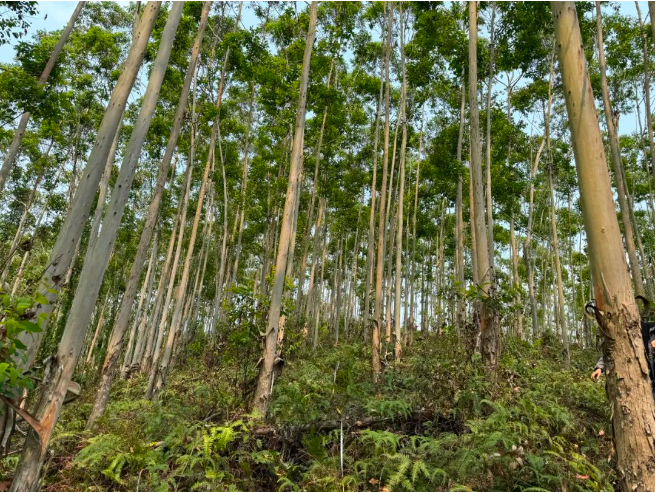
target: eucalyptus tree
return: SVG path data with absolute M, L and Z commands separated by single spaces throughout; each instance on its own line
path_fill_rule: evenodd
M 130 273 L 128 283 L 121 302 L 121 308 L 108 345 L 101 373 L 101 381 L 98 388 L 93 408 L 86 426 L 92 426 L 96 419 L 104 413 L 115 370 L 122 347 L 139 281 L 158 216 L 165 184 L 169 173 L 171 161 L 176 148 L 183 120 L 187 107 L 187 102 L 192 80 L 194 75 L 203 37 L 209 14 L 211 3 L 204 1 L 197 32 L 184 80 L 165 153 L 160 165 L 153 194 Z M 142 291 L 140 301 L 144 300 Z
M 307 90 L 312 52 L 315 36 L 318 2 L 314 1 L 310 4 L 307 36 L 303 58 L 303 67 L 301 75 L 297 111 L 288 182 L 277 253 L 275 275 L 269 310 L 267 329 L 265 335 L 265 345 L 256 389 L 253 399 L 253 408 L 262 414 L 266 413 L 273 383 L 273 374 L 278 338 L 278 328 L 284 283 L 284 278 L 289 252 L 289 246 L 293 224 L 293 213 L 299 190 L 300 176 L 302 169 L 302 154 L 306 112 Z
M 166 70 L 176 31 L 182 12 L 182 4 L 172 6 L 151 73 L 139 116 L 126 150 L 121 168 L 108 210 L 107 222 L 95 247 L 85 259 L 77 289 L 56 357 L 45 380 L 35 414 L 41 428 L 32 430 L 26 441 L 14 478 L 12 489 L 18 490 L 18 483 L 23 490 L 35 490 L 38 485 L 39 471 L 45 455 L 46 448 L 55 425 L 83 343 L 83 335 L 87 328 L 116 237 L 133 179 L 141 150 L 152 118 Z M 140 24 L 150 24 L 149 15 L 154 19 L 161 5 L 155 3 L 147 5 Z M 136 28 L 135 42 L 143 30 Z
M 582 42 L 578 19 L 574 2 L 551 2 L 559 62 L 579 182 L 583 215 L 594 279 L 595 298 L 604 339 L 604 354 L 607 376 L 607 394 L 613 408 L 612 412 L 615 446 L 617 451 L 620 486 L 625 491 L 654 491 L 653 472 L 654 450 L 653 428 L 654 402 L 651 383 L 640 330 L 640 319 L 626 265 L 623 245 L 615 210 L 609 175 L 606 166 L 605 153 L 590 84 L 590 78 L 581 49 Z

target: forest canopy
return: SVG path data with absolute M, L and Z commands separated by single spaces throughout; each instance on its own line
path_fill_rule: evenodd
M 0 2 L 0 491 L 102 490 L 526 490 L 654 491 L 654 2 L 147 2 Z

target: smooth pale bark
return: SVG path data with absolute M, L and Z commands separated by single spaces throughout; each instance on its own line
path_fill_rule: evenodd
M 550 123 L 551 110 L 553 97 L 554 72 L 553 68 L 555 52 L 552 52 L 550 64 L 550 76 L 548 88 L 548 94 L 547 107 L 545 113 L 545 132 L 536 153 L 534 160 L 530 178 L 528 206 L 528 219 L 527 232 L 523 247 L 523 255 L 527 273 L 527 284 L 531 309 L 532 329 L 532 334 L 535 339 L 538 335 L 539 331 L 538 320 L 538 310 L 534 282 L 534 269 L 532 261 L 532 246 L 531 239 L 533 226 L 534 204 L 535 184 L 540 158 L 546 143 L 548 130 Z
M 391 34 L 393 27 L 393 9 L 386 4 L 386 7 L 389 11 L 385 60 L 385 116 L 382 179 L 379 210 L 376 268 L 375 300 L 374 307 L 374 319 L 372 335 L 372 367 L 375 381 L 381 369 L 380 358 L 380 332 L 383 322 L 382 316 L 383 300 L 384 258 L 385 232 L 385 207 L 389 154 L 390 114 L 390 94 L 389 71 L 391 48 Z
M 494 270 L 494 237 L 493 233 L 494 229 L 493 208 L 492 192 L 491 187 L 491 106 L 492 86 L 494 79 L 495 37 L 495 25 L 496 3 L 492 2 L 492 9 L 490 25 L 489 61 L 487 91 L 486 120 L 486 153 L 485 158 L 486 180 L 486 198 L 487 220 L 487 234 L 489 261 L 491 269 Z M 493 270 L 490 275 L 494 276 Z
M 127 201 L 141 151 L 156 106 L 182 9 L 174 6 L 169 14 L 143 99 L 141 109 L 125 151 L 125 155 L 107 212 L 107 217 L 96 246 L 86 258 L 80 276 L 77 289 L 57 351 L 57 355 L 52 362 L 48 376 L 43 382 L 43 387 L 35 414 L 42 426 L 40 434 L 32 430 L 28 435 L 14 478 L 11 490 L 34 490 L 38 484 L 38 477 L 48 444 L 58 418 L 64 398 L 83 345 L 84 335 L 90 321 Z M 161 5 L 148 3 L 141 24 L 147 22 L 149 11 L 156 15 Z
M 91 251 L 97 241 L 101 223 L 109 186 L 109 182 L 114 164 L 122 123 L 120 123 L 116 131 L 102 177 L 100 182 L 98 198 L 95 209 L 87 249 L 87 254 Z
M 314 216 L 314 206 L 317 194 L 318 184 L 319 165 L 321 160 L 321 151 L 328 112 L 328 104 L 324 109 L 315 156 L 315 163 L 313 184 L 305 231 L 302 246 L 302 254 L 299 274 L 297 300 L 296 304 L 299 311 L 302 304 L 307 265 L 307 258 L 310 240 L 310 234 Z M 327 81 L 327 89 L 329 89 L 334 65 L 334 59 L 332 59 Z M 315 235 L 318 232 L 315 228 Z
M 312 50 L 315 37 L 318 1 L 313 1 L 310 6 L 308 31 L 303 59 L 303 65 L 299 87 L 299 95 L 287 190 L 283 214 L 276 260 L 276 267 L 268 317 L 268 324 L 259 376 L 253 400 L 253 409 L 261 414 L 266 415 L 269 399 L 273 386 L 273 373 L 277 343 L 281 305 L 289 247 L 293 225 L 293 217 L 295 204 L 300 186 L 300 176 L 302 172 L 302 157 L 306 112 L 307 90 Z
M 474 189 L 471 164 L 471 148 L 469 158 L 470 163 L 469 168 L 469 208 L 470 230 L 470 235 L 471 249 L 470 254 L 472 266 L 472 276 L 473 284 L 477 286 L 479 284 L 476 249 L 477 251 L 477 240 L 474 214 L 475 216 L 474 207 Z
M 155 270 L 158 252 L 158 237 L 156 234 L 141 291 L 139 297 L 139 301 L 136 313 L 132 325 L 128 339 L 121 370 L 122 375 L 125 375 L 127 371 L 130 367 L 133 356 L 136 350 L 136 346 L 134 342 L 138 327 L 141 326 L 141 320 L 148 317 L 148 309 L 150 305 L 150 300 L 152 296 L 152 290 L 155 276 Z
M 606 63 L 604 50 L 601 5 L 597 0 L 596 7 L 597 42 L 599 58 L 599 67 L 601 83 L 603 105 L 611 152 L 611 160 L 615 177 L 618 200 L 624 235 L 624 239 L 636 295 L 645 295 L 641 269 L 638 260 L 634 238 L 635 234 L 629 211 L 629 204 L 627 199 L 621 154 L 617 130 L 613 116 L 606 73 Z
M 105 298 L 105 300 L 100 310 L 98 320 L 94 334 L 92 339 L 90 343 L 86 358 L 86 364 L 90 364 L 92 357 L 101 328 L 104 324 L 105 318 L 104 314 L 106 309 L 109 296 L 109 291 Z
M 419 150 L 415 180 L 414 203 L 412 225 L 412 245 L 411 270 L 409 286 L 410 305 L 409 306 L 409 326 L 408 328 L 414 336 L 415 324 L 415 276 L 416 254 L 417 214 L 419 185 L 420 171 L 423 154 L 423 109 L 422 111 L 422 119 L 421 130 L 419 140 Z
M 305 305 L 305 313 L 304 317 L 306 324 L 308 323 L 310 314 L 310 309 L 313 298 L 314 290 L 314 282 L 316 271 L 316 267 L 319 260 L 319 251 L 320 229 L 322 221 L 323 212 L 325 205 L 325 200 L 322 196 L 319 200 L 319 205 L 317 219 L 316 221 L 312 253 L 313 257 L 309 281 L 307 297 Z
M 146 216 L 145 223 L 130 272 L 119 312 L 108 346 L 93 407 L 87 422 L 87 427 L 91 428 L 99 417 L 104 413 L 120 355 L 128 325 L 133 303 L 137 292 L 138 284 L 156 223 L 164 189 L 169 172 L 170 166 L 177 143 L 186 109 L 190 87 L 194 75 L 202 38 L 210 8 L 209 2 L 204 2 L 198 31 L 192 50 L 191 58 L 186 73 L 171 131 L 163 157 L 159 167 L 152 199 Z M 169 15 L 182 16 L 177 5 L 173 4 L 175 8 Z
M 370 312 L 371 290 L 373 278 L 373 273 L 375 249 L 374 241 L 375 229 L 375 214 L 378 160 L 378 152 L 380 128 L 384 82 L 382 75 L 383 69 L 381 64 L 380 86 L 375 127 L 372 171 L 372 182 L 370 190 L 370 210 L 368 234 L 367 248 L 366 271 L 364 306 L 364 332 L 365 342 L 368 340 L 369 330 L 368 331 Z
M 519 291 L 521 283 L 518 271 L 518 254 L 515 235 L 514 216 L 511 216 L 510 223 L 510 242 L 512 266 L 512 270 L 513 286 L 516 291 L 515 296 L 515 309 L 517 310 L 515 322 L 515 335 L 521 338 L 523 337 L 523 316 L 521 302 L 521 295 Z
M 397 214 L 396 249 L 395 268 L 396 266 L 395 285 L 394 321 L 395 343 L 395 360 L 399 363 L 402 353 L 401 324 L 401 281 L 403 276 L 402 265 L 404 203 L 405 169 L 407 134 L 406 98 L 407 84 L 405 66 L 404 39 L 404 19 L 402 6 L 400 6 L 400 40 L 401 62 L 402 77 L 401 98 L 401 112 L 400 117 L 402 121 L 402 134 L 400 150 L 399 179 L 399 189 Z
M 255 83 L 251 82 L 251 95 L 249 105 L 249 111 L 248 120 L 246 128 L 246 133 L 244 151 L 244 160 L 242 172 L 241 195 L 240 212 L 238 229 L 237 234 L 237 241 L 235 249 L 235 255 L 232 276 L 232 284 L 237 283 L 239 262 L 241 254 L 241 246 L 244 223 L 245 215 L 245 205 L 246 193 L 248 182 L 248 174 L 250 154 L 250 139 L 254 108 L 255 88 Z
M 654 491 L 654 401 L 648 367 L 641 335 L 640 318 L 626 264 L 622 239 L 616 213 L 594 98 L 585 59 L 581 51 L 582 41 L 574 2 L 551 2 L 559 61 L 580 190 L 580 197 L 592 271 L 596 305 L 603 312 L 598 321 L 602 323 L 607 394 L 612 407 L 612 418 L 619 484 L 622 491 Z
M 317 348 L 318 340 L 318 331 L 321 315 L 321 299 L 323 287 L 323 283 L 325 268 L 325 263 L 327 248 L 327 216 L 324 222 L 323 237 L 323 243 L 321 259 L 321 268 L 315 295 L 314 322 L 312 341 L 313 350 Z
M 461 173 L 462 161 L 462 150 L 465 119 L 465 111 L 466 91 L 463 72 L 463 80 L 461 88 L 460 116 L 457 149 L 457 158 L 459 174 L 458 177 L 455 213 L 456 225 L 455 235 L 456 239 L 455 258 L 456 279 L 458 291 L 456 305 L 456 324 L 461 334 L 464 333 L 466 318 L 466 306 L 463 293 L 466 289 L 465 280 L 464 238 L 463 197 L 463 178 Z
M 557 311 L 561 332 L 561 338 L 564 348 L 564 356 L 565 368 L 569 368 L 570 364 L 569 335 L 567 317 L 566 318 L 562 274 L 562 269 L 560 259 L 559 241 L 557 229 L 556 216 L 556 206 L 554 196 L 553 176 L 551 156 L 550 150 L 550 167 L 548 170 L 548 176 L 551 219 L 552 246 L 554 254 L 554 268 L 556 269 L 557 301 Z
M 49 302 L 44 305 L 37 305 L 32 319 L 36 320 L 39 316 L 51 314 L 57 298 L 57 292 L 62 288 L 65 278 L 73 263 L 83 231 L 90 213 L 90 208 L 107 161 L 112 141 L 122 118 L 124 108 L 142 62 L 150 35 L 161 4 L 157 2 L 148 2 L 135 33 L 134 40 L 120 76 L 112 94 L 96 136 L 95 142 L 65 221 L 61 228 L 54 246 L 50 254 L 47 267 L 40 279 L 40 291 Z M 20 368 L 30 368 L 34 362 L 39 346 L 47 327 L 47 320 L 42 323 L 42 331 L 30 334 L 25 333 L 18 336 L 22 343 L 27 346 L 25 363 Z
M 0 194 L 2 194 L 4 188 L 12 166 L 20 149 L 23 137 L 26 131 L 30 116 L 30 112 L 26 111 L 22 115 L 17 128 L 14 133 L 12 142 L 3 160 L 3 164 L 0 170 Z M 86 2 L 80 1 L 77 5 L 49 58 L 38 81 L 37 87 L 43 87 L 47 81 L 54 67 L 59 56 L 73 29 L 75 23 L 80 13 Z
M 156 398 L 163 386 L 167 375 L 175 340 L 180 331 L 184 304 L 187 288 L 190 268 L 202 210 L 208 185 L 210 169 L 215 169 L 216 144 L 218 139 L 220 148 L 220 113 L 225 84 L 229 53 L 230 49 L 226 48 L 224 56 L 215 107 L 217 112 L 217 117 L 212 128 L 209 144 L 209 149 L 199 192 L 196 210 L 181 276 L 175 293 L 173 314 L 164 351 L 158 367 L 154 364 L 150 375 L 146 394 L 149 399 Z M 237 24 L 241 15 L 242 2 L 240 3 L 237 19 Z M 227 210 L 224 210 L 225 220 L 227 225 Z M 181 234 L 185 230 L 181 227 Z M 179 241 L 183 240 L 181 235 Z
M 485 363 L 492 367 L 496 367 L 499 347 L 499 334 L 498 318 L 493 308 L 486 300 L 490 293 L 493 277 L 489 260 L 488 245 L 486 240 L 485 211 L 485 203 L 481 164 L 481 153 L 477 85 L 477 23 L 478 15 L 476 2 L 469 2 L 469 99 L 470 121 L 470 149 L 471 157 L 470 166 L 473 189 L 474 226 L 476 238 L 476 260 L 478 275 L 478 289 L 484 300 L 477 303 L 476 314 L 480 323 L 481 345 L 481 352 Z

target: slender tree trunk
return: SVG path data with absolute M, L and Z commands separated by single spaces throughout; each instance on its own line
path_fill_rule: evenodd
M 528 211 L 528 219 L 527 232 L 523 247 L 523 252 L 524 260 L 527 272 L 527 283 L 529 295 L 529 300 L 531 308 L 532 330 L 532 334 L 535 339 L 538 335 L 539 331 L 538 320 L 538 311 L 534 283 L 534 270 L 531 258 L 532 254 L 531 239 L 533 224 L 535 181 L 537 174 L 540 158 L 546 143 L 548 128 L 550 124 L 550 115 L 551 113 L 553 84 L 554 80 L 553 75 L 554 74 L 553 67 L 555 52 L 552 52 L 550 64 L 550 76 L 548 90 L 548 95 L 547 108 L 545 112 L 545 133 L 537 150 L 531 173 L 529 190 Z
M 319 166 L 321 159 L 321 151 L 328 112 L 328 106 L 325 106 L 316 149 L 313 185 L 308 213 L 302 247 L 302 253 L 298 283 L 297 304 L 297 309 L 300 309 L 302 303 L 304 286 L 305 282 L 307 265 L 307 258 L 310 238 L 310 234 L 314 215 L 314 206 L 316 198 L 318 186 L 318 180 Z M 327 81 L 327 87 L 329 90 L 334 64 L 334 60 L 331 59 L 331 64 Z M 315 234 L 318 232 L 315 228 Z
M 233 267 L 232 280 L 233 285 L 238 282 L 238 269 L 241 252 L 241 246 L 244 222 L 245 217 L 246 193 L 248 182 L 248 174 L 250 154 L 250 139 L 254 108 L 255 88 L 254 81 L 251 84 L 251 96 L 249 106 L 249 113 L 246 133 L 244 153 L 244 161 L 242 173 L 241 196 L 239 224 L 237 235 L 237 242 L 235 250 L 235 259 Z
M 385 5 L 389 12 L 385 60 L 385 116 L 382 181 L 379 208 L 378 233 L 378 243 L 376 269 L 375 300 L 374 309 L 374 323 L 372 337 L 372 367 L 375 381 L 381 369 L 380 360 L 380 332 L 383 322 L 382 316 L 383 300 L 384 258 L 385 230 L 385 206 L 389 152 L 389 123 L 390 101 L 389 71 L 391 48 L 391 34 L 393 27 L 393 10 L 390 5 Z
M 418 159 L 415 180 L 414 203 L 413 213 L 412 230 L 412 245 L 411 270 L 409 286 L 410 303 L 409 310 L 409 327 L 414 333 L 415 325 L 415 275 L 416 253 L 417 216 L 419 186 L 420 170 L 423 152 L 423 112 L 422 115 L 422 125 L 420 134 Z
M 324 272 L 327 244 L 327 216 L 324 222 L 323 237 L 323 242 L 320 273 L 316 290 L 314 297 L 316 299 L 314 313 L 314 325 L 312 339 L 313 350 L 317 348 L 318 340 L 318 331 L 321 315 L 321 301 L 323 286 Z
M 99 192 L 89 237 L 89 242 L 87 248 L 87 254 L 91 251 L 97 241 L 106 200 L 109 183 L 115 160 L 122 123 L 118 127 L 115 134 L 104 171 L 100 181 Z
M 490 26 L 489 61 L 487 92 L 486 119 L 486 154 L 485 158 L 486 180 L 486 197 L 487 219 L 487 234 L 489 261 L 492 276 L 494 276 L 494 232 L 493 205 L 491 183 L 491 105 L 492 87 L 494 79 L 495 35 L 495 25 L 496 3 L 492 1 L 492 9 Z
M 642 275 L 637 256 L 634 238 L 635 234 L 631 220 L 627 198 L 625 191 L 623 167 L 617 129 L 613 120 L 613 113 L 611 105 L 606 74 L 606 64 L 604 51 L 601 8 L 601 4 L 597 0 L 596 5 L 597 42 L 599 57 L 599 66 L 601 81 L 602 96 L 607 129 L 611 152 L 611 160 L 615 177 L 620 212 L 624 233 L 624 240 L 627 252 L 636 295 L 645 296 L 645 291 L 642 279 Z
M 556 206 L 554 198 L 553 175 L 553 163 L 551 157 L 551 150 L 550 153 L 550 166 L 548 170 L 549 192 L 550 198 L 552 241 L 552 245 L 554 256 L 554 268 L 556 269 L 558 318 L 561 330 L 561 337 L 564 348 L 564 356 L 565 368 L 569 368 L 570 364 L 569 337 L 569 333 L 567 319 L 565 312 L 565 306 L 562 275 L 562 269 L 560 259 L 560 253 L 556 219 Z
M 604 314 L 597 319 L 602 323 L 607 392 L 612 408 L 613 433 L 617 455 L 618 477 L 622 491 L 654 491 L 654 402 L 647 361 L 641 336 L 640 319 L 626 265 L 621 235 L 616 215 L 610 179 L 606 165 L 605 153 L 589 76 L 581 48 L 582 40 L 574 2 L 551 2 L 562 80 L 580 189 L 581 203 L 592 268 L 596 305 Z
M 34 490 L 38 484 L 38 477 L 48 443 L 53 431 L 69 384 L 82 347 L 83 341 L 109 259 L 131 187 L 140 153 L 153 115 L 168 62 L 176 31 L 182 12 L 182 6 L 174 6 L 169 14 L 143 99 L 142 106 L 129 142 L 108 210 L 107 219 L 95 248 L 85 260 L 74 299 L 58 349 L 56 357 L 52 363 L 48 377 L 44 379 L 44 385 L 35 415 L 42 425 L 41 432 L 29 431 L 14 478 L 11 491 Z M 148 23 L 149 11 L 154 19 L 161 5 L 148 2 L 141 24 Z M 137 37 L 141 34 L 138 28 Z
M 523 318 L 520 292 L 519 292 L 521 283 L 518 271 L 518 254 L 515 237 L 514 216 L 511 216 L 510 223 L 510 242 L 512 261 L 513 287 L 516 290 L 515 295 L 515 309 L 517 310 L 516 314 L 515 329 L 515 335 L 521 338 L 523 337 Z
M 465 281 L 464 239 L 463 197 L 462 156 L 462 149 L 465 119 L 465 110 L 466 92 L 463 71 L 463 80 L 461 88 L 460 116 L 457 149 L 458 177 L 455 212 L 456 225 L 455 238 L 456 236 L 455 262 L 457 289 L 456 318 L 456 324 L 460 333 L 463 335 L 466 321 L 466 307 L 463 293 L 466 288 Z
M 106 309 L 109 296 L 109 290 L 106 295 L 105 300 L 100 310 L 98 320 L 94 334 L 89 346 L 86 358 L 86 364 L 90 364 L 94 350 L 95 349 L 98 337 L 105 320 L 104 314 Z
M 485 210 L 481 163 L 481 154 L 477 86 L 477 23 L 478 15 L 476 2 L 469 2 L 469 100 L 471 135 L 471 160 L 470 165 L 473 184 L 474 212 L 474 220 L 476 239 L 476 258 L 478 274 L 478 287 L 483 298 L 477 305 L 476 313 L 479 317 L 481 338 L 481 350 L 484 362 L 491 367 L 496 367 L 499 347 L 499 322 L 498 317 L 490 303 L 486 302 L 486 298 L 491 294 L 493 277 L 489 260 L 488 245 L 486 241 Z
M 401 322 L 401 282 L 403 275 L 402 266 L 403 232 L 403 215 L 405 176 L 405 159 L 407 140 L 406 92 L 407 86 L 405 67 L 404 38 L 404 20 L 403 9 L 400 3 L 400 40 L 401 62 L 402 77 L 401 98 L 401 110 L 400 117 L 402 120 L 402 135 L 400 153 L 399 176 L 399 188 L 397 217 L 396 246 L 396 263 L 394 318 L 395 344 L 395 360 L 399 363 L 402 353 Z
M 121 374 L 125 375 L 132 364 L 132 360 L 139 344 L 134 344 L 135 337 L 139 331 L 139 337 L 137 341 L 143 340 L 142 332 L 137 329 L 142 326 L 141 319 L 148 319 L 148 310 L 150 303 L 154 281 L 158 251 L 158 243 L 156 235 L 149 262 L 148 267 L 139 298 L 139 303 L 129 336 L 122 367 Z
M 268 326 L 265 338 L 265 347 L 263 352 L 262 363 L 253 400 L 253 409 L 265 416 L 273 384 L 273 373 L 278 334 L 278 329 L 284 283 L 284 279 L 291 236 L 294 207 L 300 184 L 300 176 L 302 172 L 302 155 L 305 125 L 307 90 L 309 76 L 310 62 L 315 35 L 318 2 L 313 1 L 310 6 L 310 11 L 308 31 L 303 59 L 303 67 L 301 75 L 297 113 L 287 190 L 277 255 L 274 282 L 269 310 Z
M 372 173 L 372 183 L 370 191 L 370 196 L 371 200 L 369 222 L 366 267 L 365 292 L 364 303 L 364 329 L 365 343 L 368 339 L 369 330 L 368 332 L 370 312 L 371 290 L 373 278 L 374 259 L 375 251 L 374 237 L 375 233 L 375 213 L 378 159 L 378 151 L 380 128 L 380 121 L 382 105 L 384 83 L 383 74 L 383 68 L 381 64 L 380 86 L 375 127 Z
M 315 290 L 314 283 L 317 264 L 319 260 L 319 248 L 320 230 L 324 206 L 325 200 L 321 197 L 319 200 L 319 207 L 317 219 L 315 227 L 313 246 L 312 254 L 313 254 L 312 264 L 310 274 L 307 297 L 306 299 L 304 317 L 306 328 L 310 318 L 310 308 L 313 300 L 314 290 Z
M 74 198 L 72 206 L 60 231 L 48 261 L 48 265 L 40 280 L 40 291 L 48 300 L 48 304 L 37 306 L 33 316 L 34 321 L 44 315 L 49 316 L 52 312 L 59 291 L 75 257 L 81 236 L 90 213 L 90 207 L 107 160 L 111 144 L 122 117 L 124 108 L 142 62 L 153 25 L 161 4 L 149 1 L 135 34 L 134 41 L 113 92 L 97 134 L 95 142 Z M 23 344 L 27 346 L 25 361 L 20 368 L 32 367 L 41 341 L 46 330 L 46 321 L 43 321 L 41 332 L 20 334 L 19 338 Z
M 156 223 L 164 189 L 180 132 L 183 118 L 186 111 L 188 96 L 195 70 L 202 39 L 210 8 L 210 2 L 204 2 L 198 32 L 192 50 L 191 58 L 188 66 L 169 138 L 163 159 L 160 163 L 155 187 L 133 263 L 117 320 L 108 347 L 101 373 L 101 378 L 92 410 L 86 426 L 91 429 L 95 422 L 104 412 L 112 383 L 115 377 L 115 371 L 121 351 L 139 281 L 149 246 Z
M 22 143 L 22 139 L 26 131 L 30 116 L 30 112 L 26 111 L 21 117 L 19 124 L 15 132 L 10 146 L 7 153 L 4 157 L 3 164 L 0 170 L 0 194 L 2 193 L 10 172 Z M 80 1 L 77 5 L 69 21 L 61 35 L 57 44 L 53 50 L 38 81 L 38 88 L 45 85 L 55 65 L 57 60 L 73 29 L 75 23 L 80 13 L 86 2 Z

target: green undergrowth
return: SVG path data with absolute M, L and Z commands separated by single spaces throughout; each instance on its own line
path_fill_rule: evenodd
M 613 491 L 612 457 L 608 411 L 603 386 L 587 379 L 597 353 L 572 348 L 572 368 L 565 369 L 557 342 L 548 338 L 533 344 L 507 339 L 495 378 L 486 372 L 477 355 L 467 359 L 456 336 L 431 336 L 406 348 L 402 361 L 396 365 L 390 356 L 377 384 L 372 379 L 369 347 L 357 342 L 313 351 L 301 346 L 290 356 L 277 379 L 267 421 L 248 414 L 246 405 L 256 368 L 237 358 L 215 355 L 202 357 L 203 363 L 183 364 L 173 371 L 157 403 L 142 400 L 145 381 L 140 377 L 116 385 L 106 413 L 93 434 L 83 429 L 93 399 L 93 383 L 81 400 L 65 408 L 52 444 L 52 458 L 47 462 L 46 491 L 183 491 L 267 491 L 271 490 L 346 491 Z

